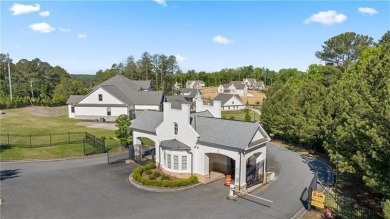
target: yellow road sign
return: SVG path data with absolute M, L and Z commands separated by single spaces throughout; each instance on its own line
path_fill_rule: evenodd
M 325 194 L 322 192 L 315 190 L 313 191 L 312 192 L 312 196 L 311 205 L 316 207 L 323 208 L 325 207 Z

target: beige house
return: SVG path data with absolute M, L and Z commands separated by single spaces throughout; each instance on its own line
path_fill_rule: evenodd
M 232 81 L 229 83 L 220 85 L 217 89 L 218 93 L 235 94 L 241 96 L 247 96 L 248 92 L 248 86 L 242 82 L 240 81 Z

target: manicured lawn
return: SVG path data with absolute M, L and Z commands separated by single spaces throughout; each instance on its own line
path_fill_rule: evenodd
M 0 152 L 0 160 L 7 160 L 34 159 L 60 158 L 80 156 L 84 156 L 84 149 L 82 141 L 86 132 L 94 135 L 98 138 L 102 137 L 106 137 L 106 145 L 113 150 L 116 150 L 120 145 L 119 141 L 113 138 L 116 136 L 113 130 L 91 128 L 77 124 L 79 120 L 70 119 L 65 115 L 47 115 L 31 114 L 31 108 L 20 108 L 18 109 L 2 110 L 7 113 L 0 116 L 0 143 L 1 147 Z M 69 144 L 69 140 L 81 140 L 81 142 L 76 144 Z M 10 144 L 8 146 L 8 138 L 7 134 L 11 134 L 9 140 Z M 88 144 L 85 144 L 87 150 L 90 149 Z
M 232 111 L 222 111 L 222 118 L 229 119 L 233 116 L 234 118 L 234 120 L 243 121 L 245 121 L 245 116 L 246 112 L 243 110 L 236 110 Z M 250 110 L 249 113 L 252 122 L 254 121 L 258 121 L 260 120 L 260 116 L 255 112 Z

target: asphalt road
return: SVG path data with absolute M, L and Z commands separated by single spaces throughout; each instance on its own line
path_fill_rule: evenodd
M 271 219 L 278 218 L 283 219 L 290 218 L 304 206 L 301 198 L 313 175 L 308 165 L 298 154 L 270 144 L 267 149 L 269 170 L 276 172 L 276 180 L 251 193 L 273 201 L 271 204 L 256 198 L 245 196 L 234 201 L 226 199 L 228 192 L 228 188 L 223 186 L 223 180 L 206 185 L 201 185 L 189 190 L 173 193 L 155 193 L 137 189 L 127 182 L 128 176 L 137 164 L 124 164 L 106 165 L 106 156 L 81 159 L 60 161 L 25 163 L 1 163 L 1 197 L 4 203 L 0 208 L 1 218 L 54 218 L 165 218 L 254 218 Z

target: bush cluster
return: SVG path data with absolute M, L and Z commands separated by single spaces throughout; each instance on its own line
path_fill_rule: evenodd
M 164 175 L 160 178 L 162 179 L 160 180 L 155 179 L 161 175 L 161 174 L 157 172 L 153 173 L 153 175 L 149 174 L 149 178 L 142 178 L 142 173 L 146 171 L 151 171 L 151 169 L 155 168 L 155 164 L 153 163 L 149 163 L 149 164 L 139 167 L 136 168 L 133 172 L 133 179 L 142 184 L 148 186 L 167 187 L 172 188 L 186 186 L 198 183 L 198 180 L 196 176 L 192 176 L 186 179 L 179 179 L 173 180 L 168 177 Z

